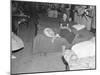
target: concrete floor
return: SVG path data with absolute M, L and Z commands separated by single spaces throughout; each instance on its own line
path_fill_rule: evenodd
M 22 29 L 20 29 L 20 31 L 18 35 L 21 37 L 24 42 L 25 46 L 26 47 L 22 50 L 13 54 L 14 55 L 16 56 L 16 59 L 12 59 L 11 65 L 12 67 L 11 66 L 12 73 L 22 73 L 37 72 L 41 72 L 54 71 L 58 71 L 65 70 L 65 66 L 61 59 L 61 57 L 60 53 L 56 52 L 58 53 L 47 54 L 49 55 L 45 56 L 33 55 L 33 47 L 32 49 L 33 45 L 33 40 L 35 36 L 34 35 L 34 29 L 35 31 L 34 27 L 34 23 L 32 21 L 29 23 L 29 27 L 27 29 L 24 25 Z M 42 17 L 44 16 L 41 16 L 40 21 L 41 21 L 40 23 L 46 22 L 46 24 L 51 26 L 51 28 L 53 24 L 53 27 L 56 27 L 58 24 L 56 20 L 54 19 L 51 25 L 47 22 L 51 19 L 49 17 L 48 19 L 46 18 L 43 19 Z M 54 21 L 55 23 L 55 24 L 53 23 Z

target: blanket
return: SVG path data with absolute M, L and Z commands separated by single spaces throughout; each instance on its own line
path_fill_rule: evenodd
M 70 70 L 74 70 L 87 69 L 95 69 L 95 39 L 93 36 L 93 38 L 87 41 L 81 42 L 77 44 L 72 47 L 72 50 L 67 50 L 64 52 L 64 56 L 65 60 L 69 63 L 70 69 Z

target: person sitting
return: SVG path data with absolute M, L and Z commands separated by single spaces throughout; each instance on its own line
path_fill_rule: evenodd
M 73 38 L 74 40 L 75 35 L 71 30 L 69 22 L 67 18 L 67 15 L 65 13 L 63 16 L 63 20 L 60 24 L 59 35 L 63 38 L 65 38 L 71 45 Z

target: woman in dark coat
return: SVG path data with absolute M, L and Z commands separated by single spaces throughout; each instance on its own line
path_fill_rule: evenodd
M 60 21 L 60 33 L 59 33 L 61 37 L 65 38 L 65 39 L 71 44 L 75 36 L 73 32 L 71 32 L 71 28 L 70 27 L 71 23 L 70 23 L 68 15 L 65 13 L 64 12 L 62 19 Z

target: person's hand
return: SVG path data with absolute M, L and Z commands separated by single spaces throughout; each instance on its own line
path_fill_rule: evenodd
M 52 36 L 52 41 L 51 39 L 52 43 L 54 43 L 54 41 L 58 38 L 60 38 L 60 36 L 61 35 L 57 34 L 53 37 Z

